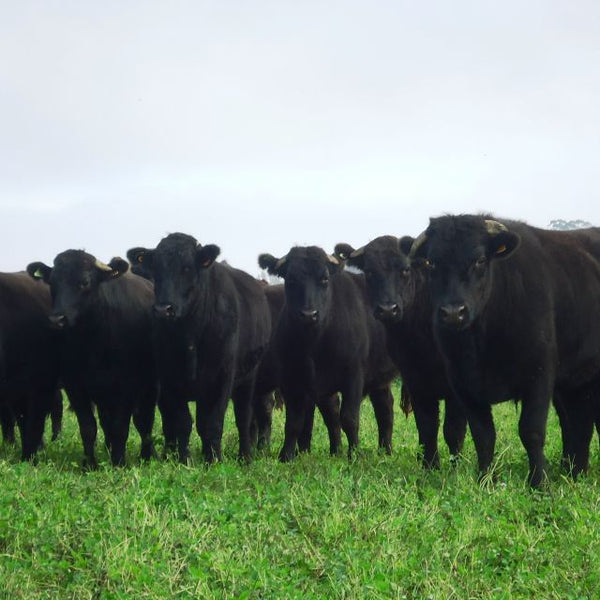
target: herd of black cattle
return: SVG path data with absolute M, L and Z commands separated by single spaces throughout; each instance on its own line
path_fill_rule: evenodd
M 254 447 L 269 444 L 274 390 L 278 390 L 285 401 L 285 438 L 279 457 L 283 462 L 310 448 L 315 406 L 320 410 L 328 431 L 331 453 L 338 453 L 343 429 L 352 455 L 359 442 L 359 411 L 362 398 L 368 394 L 375 412 L 381 449 L 391 452 L 393 423 L 392 381 L 399 376 L 403 379 L 404 402 L 412 404 L 425 466 L 438 466 L 439 400 L 446 401 L 443 435 L 453 458 L 460 454 L 468 423 L 482 474 L 491 468 L 496 438 L 491 405 L 509 399 L 520 400 L 519 434 L 529 459 L 529 482 L 537 488 L 546 478 L 544 447 L 548 410 L 552 399 L 561 424 L 564 466 L 575 475 L 587 469 L 594 424 L 600 428 L 600 228 L 555 232 L 479 214 L 435 217 L 419 238 L 382 236 L 359 248 L 338 243 L 332 255 L 317 247 L 294 247 L 282 258 L 262 253 L 258 265 L 284 280 L 284 285 L 265 285 L 244 272 L 216 260 L 221 250 L 215 245 L 200 245 L 193 237 L 175 232 L 162 240 L 155 249 L 135 248 L 106 265 L 84 251 L 68 250 L 55 257 L 53 268 L 37 261 L 28 265 L 26 273 L 0 273 L 0 406 L 4 436 L 10 438 L 15 421 L 21 434 L 23 460 L 31 459 L 41 445 L 46 414 L 54 415 L 54 435 L 59 426 L 63 386 L 78 420 L 87 467 L 95 467 L 96 409 L 113 464 L 123 464 L 131 416 L 141 438 L 141 456 L 146 459 L 154 455 L 152 433 L 156 404 L 160 410 L 166 451 L 187 462 L 192 421 L 187 402 L 195 400 L 197 428 L 206 462 L 220 459 L 224 418 L 229 397 L 233 402 L 241 459 L 249 461 Z

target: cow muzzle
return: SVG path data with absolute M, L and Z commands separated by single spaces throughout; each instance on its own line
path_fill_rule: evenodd
M 55 329 L 64 329 L 67 324 L 67 317 L 63 314 L 54 314 L 47 316 L 51 327 Z
M 454 329 L 461 329 L 467 326 L 469 322 L 469 311 L 465 304 L 448 304 L 440 307 L 438 311 L 438 317 L 439 321 L 443 326 Z
M 377 304 L 375 308 L 374 314 L 377 319 L 383 321 L 388 321 L 397 320 L 401 318 L 402 312 L 400 308 L 397 303 L 385 303 L 381 304 Z
M 176 314 L 175 307 L 171 304 L 155 304 L 153 307 L 154 314 L 157 318 L 171 320 L 175 318 Z
M 319 310 L 310 309 L 308 310 L 300 310 L 298 314 L 300 321 L 305 324 L 316 324 L 319 320 Z

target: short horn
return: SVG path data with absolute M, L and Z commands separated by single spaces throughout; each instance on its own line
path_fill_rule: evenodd
M 278 260 L 275 265 L 274 269 L 277 270 L 283 266 L 287 260 L 287 255 Z
M 106 271 L 108 272 L 113 270 L 110 266 L 104 263 L 97 259 L 96 259 L 95 263 L 95 267 L 99 269 L 99 270 Z
M 418 251 L 423 244 L 427 241 L 427 237 L 426 232 L 422 232 L 414 241 L 411 247 L 409 254 L 409 258 L 411 259 L 415 257 Z
M 348 258 L 356 258 L 364 254 L 365 249 L 364 246 L 353 251 Z
M 485 219 L 485 224 L 487 232 L 491 235 L 496 235 L 502 232 L 508 231 L 507 227 L 501 223 L 497 221 L 493 220 L 489 220 Z
M 332 255 L 329 255 L 328 253 L 327 257 L 328 261 L 333 264 L 335 265 L 339 265 L 340 263 L 339 259 Z

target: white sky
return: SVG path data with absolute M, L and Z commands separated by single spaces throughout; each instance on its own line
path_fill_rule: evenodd
M 358 246 L 381 234 L 418 234 L 435 214 L 486 210 L 545 227 L 554 218 L 581 219 L 600 225 L 600 3 L 596 0 L 415 1 L 201 0 L 187 2 L 6 0 L 0 4 L 0 270 L 17 270 L 34 260 L 50 261 L 66 248 L 84 248 L 104 261 L 137 245 L 153 247 L 169 232 L 182 231 L 221 247 L 223 258 L 256 276 L 259 252 L 283 255 L 294 244 L 318 244 L 330 251 L 339 240 Z

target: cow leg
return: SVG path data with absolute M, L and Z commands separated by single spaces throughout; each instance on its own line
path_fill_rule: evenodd
M 163 436 L 164 436 L 164 457 L 167 458 L 170 454 L 175 452 L 177 448 L 177 433 L 176 420 L 177 412 L 175 409 L 173 397 L 166 393 L 162 388 L 158 397 L 158 406 L 161 416 Z
M 284 431 L 284 443 L 279 455 L 280 462 L 287 462 L 293 459 L 296 455 L 296 450 L 298 439 L 302 432 L 305 422 L 306 411 L 308 402 L 304 395 L 300 394 L 290 389 L 289 391 L 284 389 L 283 393 L 285 400 L 286 417 Z
M 553 404 L 560 423 L 562 445 L 561 468 L 562 469 L 570 473 L 572 468 L 571 459 L 572 454 L 571 441 L 570 422 L 567 409 L 564 404 L 564 397 L 561 392 L 555 389 L 553 397 Z
M 0 404 L 0 422 L 4 443 L 13 445 L 15 442 L 15 429 L 16 421 L 14 413 L 11 407 L 7 404 Z
M 179 459 L 180 463 L 187 464 L 189 457 L 189 441 L 192 428 L 192 419 L 189 408 L 188 403 L 185 399 L 181 399 L 175 406 L 175 413 L 174 417 L 175 423 L 175 429 Z
M 567 458 L 567 462 L 573 477 L 575 478 L 582 472 L 586 472 L 589 464 L 589 457 L 590 445 L 593 434 L 595 418 L 594 398 L 584 392 L 580 392 L 573 394 L 569 394 L 569 397 L 565 398 L 564 410 L 566 419 L 568 423 L 569 439 L 569 445 Z
M 412 396 L 412 403 L 416 426 L 418 433 L 422 464 L 424 468 L 431 468 L 435 469 L 439 468 L 438 438 L 439 422 L 439 403 L 437 399 L 429 397 L 425 397 L 417 393 Z
M 249 462 L 252 457 L 252 446 L 250 434 L 250 428 L 253 417 L 253 402 L 254 378 L 252 380 L 240 386 L 233 390 L 232 395 L 236 425 L 238 430 L 239 440 L 239 451 L 238 458 L 245 462 Z M 223 422 L 224 420 L 225 412 L 223 412 Z M 221 424 L 221 436 L 223 427 Z
M 474 443 L 478 459 L 478 466 L 480 478 L 488 472 L 491 466 L 494 454 L 496 438 L 496 433 L 492 413 L 491 406 L 487 404 L 470 404 L 465 410 L 468 423 Z
M 392 444 L 393 422 L 394 418 L 393 411 L 393 406 L 394 400 L 390 387 L 386 387 L 370 391 L 369 395 L 374 411 L 378 429 L 378 442 L 379 448 L 389 455 L 392 451 Z
M 133 415 L 134 424 L 140 436 L 140 458 L 146 461 L 155 456 L 152 434 L 155 416 L 155 411 L 157 390 L 154 388 L 140 395 L 139 400 L 134 408 Z
M 22 431 L 22 460 L 26 461 L 32 459 L 39 448 L 42 446 L 46 412 L 48 406 L 47 393 L 32 393 L 26 399 L 26 411 Z
M 256 440 L 256 445 L 258 450 L 269 449 L 271 441 L 272 421 L 272 413 L 274 404 L 273 393 L 267 393 L 259 396 L 254 405 L 254 416 L 252 420 L 252 427 L 251 436 L 253 440 Z
M 348 440 L 348 457 L 352 458 L 356 451 L 359 442 L 358 431 L 359 433 L 360 410 L 364 380 L 361 372 L 348 382 L 348 387 L 342 391 L 342 403 L 340 413 L 340 418 L 341 426 Z
M 91 469 L 96 469 L 98 465 L 96 459 L 94 450 L 97 434 L 97 424 L 93 412 L 91 403 L 83 401 L 79 399 L 75 400 L 74 394 L 69 393 L 71 400 L 78 422 L 85 455 L 84 466 Z
M 546 477 L 546 461 L 543 449 L 544 448 L 550 393 L 546 394 L 538 394 L 523 398 L 521 414 L 519 422 L 519 435 L 528 455 L 529 461 L 529 482 L 532 487 L 537 488 L 541 486 Z M 588 452 L 589 450 L 589 438 L 588 440 Z
M 306 453 L 310 452 L 314 425 L 315 404 L 309 403 L 306 407 L 303 426 L 298 438 L 298 451 L 302 453 Z
M 463 446 L 466 433 L 467 424 L 467 420 L 457 401 L 454 398 L 450 397 L 445 400 L 445 411 L 443 429 L 443 433 L 445 441 L 449 449 L 451 462 L 455 463 L 462 451 Z
M 322 398 L 317 405 L 328 431 L 330 446 L 330 454 L 335 455 L 339 454 L 341 445 L 340 401 L 338 394 L 334 394 L 326 398 Z
M 61 390 L 57 390 L 54 395 L 50 411 L 50 415 L 52 435 L 51 440 L 55 441 L 58 437 L 62 429 L 63 413 L 63 399 Z
M 126 445 L 129 433 L 130 417 L 130 412 L 124 398 L 117 400 L 117 405 L 112 407 L 111 422 L 111 461 L 114 466 L 125 466 L 125 461 Z
M 102 401 L 96 405 L 100 426 L 104 435 L 105 446 L 109 453 L 111 452 L 113 444 L 112 419 L 111 412 Z
M 205 460 L 208 464 L 222 460 L 222 439 L 224 420 L 227 407 L 227 399 L 221 399 L 213 404 L 209 404 L 207 401 L 199 400 L 196 403 L 196 428 L 202 442 L 202 452 Z

